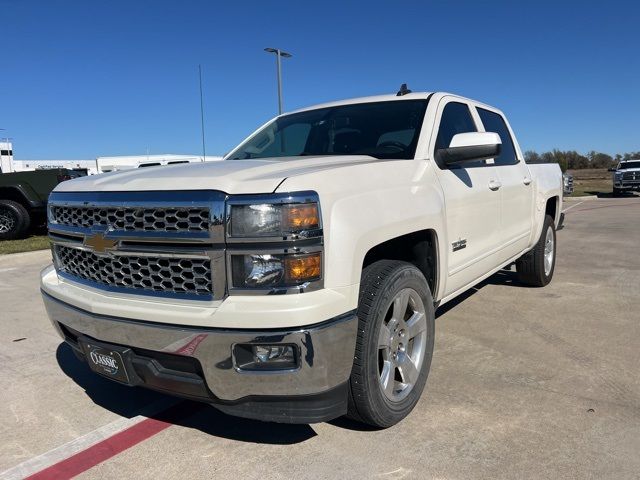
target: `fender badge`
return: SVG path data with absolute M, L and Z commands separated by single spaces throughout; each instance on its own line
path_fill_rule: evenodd
M 457 241 L 452 243 L 452 248 L 454 252 L 462 249 L 466 248 L 467 240 L 465 239 L 460 239 Z

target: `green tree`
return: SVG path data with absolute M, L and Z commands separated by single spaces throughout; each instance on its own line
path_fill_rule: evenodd
M 524 152 L 524 158 L 526 163 L 530 163 L 532 164 L 537 163 L 541 163 L 541 159 L 539 154 L 537 152 L 530 150 Z

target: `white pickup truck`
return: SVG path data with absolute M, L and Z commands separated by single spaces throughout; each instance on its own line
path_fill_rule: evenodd
M 393 425 L 411 412 L 425 387 L 434 348 L 434 310 L 514 261 L 522 284 L 544 287 L 554 273 L 557 227 L 561 210 L 563 179 L 558 165 L 527 165 L 504 114 L 491 106 L 447 93 L 410 93 L 404 89 L 394 94 L 329 103 L 285 114 L 265 124 L 219 162 L 157 167 L 88 177 L 61 183 L 50 196 L 48 217 L 54 264 L 42 271 L 41 288 L 48 315 L 60 335 L 94 372 L 128 385 L 137 385 L 212 404 L 230 414 L 275 422 L 312 423 L 346 415 L 379 428 Z

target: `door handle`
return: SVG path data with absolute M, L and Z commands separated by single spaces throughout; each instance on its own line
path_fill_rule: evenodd
M 502 185 L 500 182 L 492 179 L 492 180 L 489 181 L 489 186 L 490 190 L 495 191 L 497 191 Z
M 529 177 L 524 177 L 523 181 L 524 185 L 530 185 L 532 181 L 533 180 Z

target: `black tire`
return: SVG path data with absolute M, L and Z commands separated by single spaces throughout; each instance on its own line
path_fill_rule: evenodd
M 19 203 L 9 200 L 0 199 L 0 240 L 9 240 L 23 237 L 29 229 L 30 223 L 30 218 L 29 213 L 25 207 Z
M 555 269 L 556 257 L 556 234 L 554 221 L 551 216 L 546 215 L 544 223 L 540 237 L 533 249 L 526 253 L 516 261 L 516 268 L 520 282 L 530 286 L 539 287 L 545 286 L 551 281 Z M 545 248 L 547 241 L 547 235 L 549 231 L 553 241 L 552 250 L 552 259 L 550 269 L 545 270 Z
M 395 424 L 407 416 L 417 403 L 426 383 L 433 353 L 435 328 L 433 298 L 424 275 L 413 265 L 406 262 L 391 260 L 382 260 L 372 264 L 364 269 L 360 289 L 358 312 L 358 331 L 354 362 L 350 379 L 348 416 L 353 419 L 376 427 L 385 428 Z M 384 324 L 387 332 L 391 332 L 389 312 L 395 312 L 393 302 L 403 292 L 409 292 L 411 297 L 405 310 L 408 314 L 419 298 L 424 308 L 424 336 L 418 336 L 413 339 L 403 329 L 395 336 L 401 335 L 406 343 L 407 352 L 405 358 L 415 353 L 415 345 L 421 345 L 419 357 L 421 364 L 420 368 L 414 367 L 413 373 L 417 378 L 404 397 L 397 401 L 391 401 L 383 391 L 380 371 L 382 354 L 379 345 L 379 337 Z M 404 373 L 394 368 L 392 381 L 395 386 L 395 376 Z M 403 395 L 402 390 L 398 390 L 398 395 Z M 392 387 L 391 395 L 396 394 Z
M 620 196 L 621 194 L 621 190 L 619 188 L 613 187 L 613 196 L 616 197 Z

